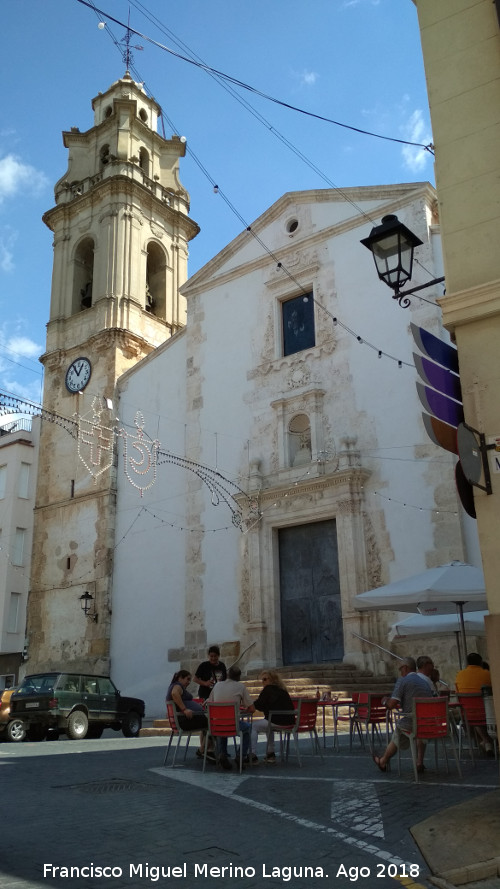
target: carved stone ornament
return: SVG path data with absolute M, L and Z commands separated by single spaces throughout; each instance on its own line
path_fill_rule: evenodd
M 288 389 L 293 389 L 301 387 L 309 383 L 311 378 L 310 369 L 305 365 L 291 369 L 288 375 L 287 383 Z
M 313 278 L 318 274 L 320 267 L 317 250 L 304 250 L 295 248 L 293 251 L 289 250 L 280 254 L 280 258 L 284 266 L 288 269 L 292 270 L 295 278 L 299 275 L 308 282 L 303 285 L 305 289 L 309 289 Z M 290 288 L 290 278 L 285 274 L 281 265 L 276 265 L 270 272 L 269 278 L 266 282 L 266 286 L 270 288 L 276 287 L 282 285 Z
M 153 235 L 159 239 L 162 239 L 164 235 L 164 232 L 158 225 L 151 221 L 150 224 L 150 228 Z

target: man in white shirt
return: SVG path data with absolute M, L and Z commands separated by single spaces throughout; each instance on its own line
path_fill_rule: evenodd
M 432 659 L 427 656 L 418 656 L 416 663 L 417 670 L 416 675 L 426 683 L 434 695 L 436 694 L 436 690 L 431 678 L 434 667 Z
M 246 686 L 240 681 L 241 671 L 237 666 L 231 666 L 228 671 L 228 676 L 227 680 L 216 682 L 207 701 L 216 703 L 235 702 L 239 704 L 240 709 L 243 708 L 252 714 L 255 709 Z M 226 770 L 231 769 L 231 764 L 227 755 L 227 738 L 217 738 L 218 754 L 218 763 Z M 250 733 L 250 722 L 241 719 L 240 728 L 243 734 L 243 761 L 248 763 L 249 759 Z

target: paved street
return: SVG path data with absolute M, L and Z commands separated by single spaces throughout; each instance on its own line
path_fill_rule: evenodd
M 409 832 L 409 827 L 440 810 L 498 788 L 498 763 L 482 759 L 475 768 L 464 762 L 462 781 L 450 762 L 450 775 L 434 772 L 432 754 L 421 786 L 413 784 L 410 762 L 405 759 L 400 779 L 396 767 L 388 777 L 376 771 L 368 752 L 326 749 L 324 761 L 310 755 L 309 743 L 303 743 L 303 769 L 291 753 L 288 765 L 248 767 L 243 774 L 219 772 L 211 765 L 203 776 L 201 763 L 190 750 L 186 764 L 163 770 L 164 738 L 127 739 L 108 731 L 101 740 L 0 744 L 0 775 L 2 799 L 2 822 L 0 846 L 0 889 L 34 889 L 40 887 L 144 887 L 151 884 L 208 889 L 270 889 L 289 885 L 293 889 L 325 889 L 356 884 L 366 887 L 431 887 L 428 870 Z

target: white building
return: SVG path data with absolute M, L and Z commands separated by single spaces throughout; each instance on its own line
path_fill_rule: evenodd
M 55 187 L 55 205 L 43 217 L 54 234 L 54 264 L 44 369 L 44 421 L 41 436 L 27 629 L 30 671 L 72 664 L 74 670 L 109 672 L 122 690 L 145 698 L 149 717 L 163 714 L 166 684 L 178 666 L 196 667 L 211 643 L 220 643 L 226 663 L 241 656 L 244 667 L 342 661 L 384 672 L 386 666 L 380 651 L 361 642 L 359 635 L 385 645 L 390 615 L 359 614 L 352 604 L 357 593 L 441 563 L 468 557 L 453 478 L 453 458 L 427 440 L 416 391 L 410 320 L 444 337 L 432 289 L 403 311 L 376 277 L 371 256 L 359 242 L 385 214 L 396 213 L 420 239 L 418 284 L 442 274 L 434 189 L 425 183 L 287 193 L 187 282 L 188 245 L 199 229 L 189 215 L 189 195 L 180 180 L 185 145 L 177 135 L 166 140 L 157 133 L 158 105 L 126 74 L 93 100 L 94 124 L 86 133 L 74 128 L 64 133 L 69 165 Z M 93 603 L 87 616 L 80 603 Z
M 386 615 L 361 615 L 353 609 L 353 597 L 359 592 L 465 555 L 450 454 L 434 447 L 425 435 L 416 390 L 410 320 L 444 338 L 438 308 L 428 303 L 434 291 L 426 290 L 426 302 L 414 298 L 410 309 L 401 310 L 376 278 L 372 257 L 359 242 L 386 213 L 395 213 L 424 241 L 418 258 L 430 279 L 441 274 L 439 236 L 434 214 L 435 194 L 429 183 L 287 193 L 180 289 L 187 299 L 187 326 L 119 379 L 119 421 L 131 436 L 140 427 L 139 452 L 127 441 L 128 456 L 137 462 L 146 438 L 160 442 L 156 480 L 151 472 L 141 475 L 148 461 L 135 466 L 119 448 L 111 637 L 111 670 L 117 683 L 145 697 L 149 716 L 162 712 L 166 683 L 179 665 L 194 669 L 211 643 L 220 643 L 229 663 L 250 646 L 242 661 L 246 667 L 342 660 L 380 671 L 386 670 L 379 650 L 362 644 L 355 633 L 387 646 Z M 243 516 L 242 528 L 233 525 L 231 511 L 213 488 L 214 469 L 227 479 L 226 492 L 235 494 Z M 193 461 L 192 469 L 183 469 L 171 454 Z M 213 470 L 206 484 L 202 465 Z
M 33 514 L 38 456 L 39 418 L 26 419 L 20 418 L 4 422 L 0 429 L 0 691 L 16 683 L 22 661 L 25 642 L 26 609 L 30 580 L 30 563 L 33 528 Z

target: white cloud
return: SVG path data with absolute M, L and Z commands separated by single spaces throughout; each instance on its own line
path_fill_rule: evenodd
M 41 346 L 27 337 L 19 336 L 13 336 L 7 341 L 6 346 L 10 351 L 22 357 L 33 358 L 37 359 L 43 350 Z
M 39 403 L 41 399 L 41 389 L 40 382 L 24 385 L 14 378 L 3 377 L 1 383 L 3 389 L 10 394 L 22 400 Z
M 21 190 L 37 195 L 45 188 L 48 182 L 46 175 L 28 164 L 23 163 L 18 157 L 13 154 L 8 154 L 0 159 L 0 203 L 6 199 L 13 196 Z
M 9 272 L 13 270 L 14 266 L 12 258 L 14 244 L 17 239 L 17 232 L 8 226 L 4 226 L 0 232 L 0 268 L 2 271 Z
M 302 83 L 309 86 L 315 84 L 319 76 L 316 72 L 304 70 L 301 75 L 301 79 Z
M 346 9 L 360 5 L 363 0 L 345 0 L 341 5 L 341 9 Z M 369 5 L 376 6 L 380 5 L 380 0 L 368 0 Z
M 301 87 L 310 87 L 314 86 L 317 82 L 320 76 L 317 72 L 303 68 L 301 71 L 295 70 L 291 71 L 291 76 L 298 82 Z
M 429 128 L 420 109 L 416 109 L 411 114 L 407 122 L 401 127 L 401 131 L 403 138 L 411 142 L 417 142 L 428 146 L 432 141 L 432 136 Z M 402 149 L 402 153 L 404 166 L 412 172 L 416 173 L 422 170 L 426 167 L 428 161 L 431 156 L 427 150 L 416 145 L 405 145 Z

